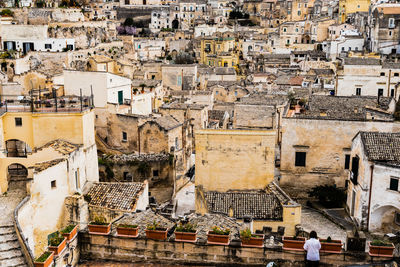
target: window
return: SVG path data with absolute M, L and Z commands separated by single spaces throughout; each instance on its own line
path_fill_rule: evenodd
M 216 91 L 216 95 L 220 94 L 219 93 L 219 91 Z
M 75 172 L 75 185 L 77 190 L 80 189 L 80 182 L 79 167 Z
M 380 76 L 385 76 L 385 74 L 386 73 L 382 72 L 381 71 Z
M 283 32 L 287 32 L 287 28 L 283 28 Z
M 159 175 L 159 170 L 153 170 L 153 177 L 158 177 Z
M 350 156 L 351 155 L 347 154 L 345 156 L 345 165 L 344 169 L 349 169 L 350 165 Z
M 391 89 L 391 94 L 390 92 L 391 97 L 394 97 L 394 91 L 395 93 L 394 89 Z
M 54 189 L 56 188 L 56 180 L 52 180 L 51 183 L 51 188 Z
M 400 178 L 392 177 L 390 180 L 390 187 L 389 189 L 394 191 L 398 191 L 399 179 Z
M 22 126 L 22 118 L 18 117 L 16 117 L 15 120 L 15 126 Z
M 390 28 L 393 28 L 395 26 L 394 23 L 395 22 L 394 18 L 389 18 L 389 22 L 388 25 L 389 23 L 388 27 Z
M 182 85 L 182 77 L 180 76 L 176 77 L 178 78 L 177 81 L 177 85 L 180 86 Z
M 383 89 L 378 89 L 378 96 L 383 96 Z
M 155 79 L 155 75 L 152 75 L 151 79 L 154 80 Z
M 356 88 L 356 95 L 360 96 L 361 94 L 361 88 Z
M 306 152 L 296 152 L 295 155 L 295 166 L 304 167 L 306 166 Z
M 52 49 L 52 44 L 45 44 L 45 49 Z
M 300 10 L 297 12 L 298 16 L 302 15 L 301 14 L 301 11 Z
M 394 73 L 395 78 L 396 77 L 399 77 L 399 73 Z
M 358 176 L 359 162 L 359 158 L 360 157 L 356 156 L 352 158 L 351 180 L 352 181 L 354 185 L 356 185 L 358 184 L 357 180 Z
M 175 150 L 178 150 L 179 148 L 178 137 L 176 137 L 175 140 Z
M 126 132 L 122 132 L 122 141 L 125 141 L 126 143 L 127 139 L 127 133 Z
M 129 172 L 123 172 L 123 177 L 124 181 L 130 181 L 131 179 Z
M 392 31 L 390 31 L 388 32 L 389 36 L 392 36 Z

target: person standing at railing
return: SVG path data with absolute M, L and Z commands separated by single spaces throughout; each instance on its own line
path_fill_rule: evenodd
M 304 245 L 304 249 L 307 253 L 306 262 L 306 266 L 309 267 L 315 267 L 319 266 L 320 256 L 319 252 L 321 248 L 321 245 L 318 239 L 317 234 L 315 231 L 311 231 L 310 234 L 310 239 L 307 240 Z

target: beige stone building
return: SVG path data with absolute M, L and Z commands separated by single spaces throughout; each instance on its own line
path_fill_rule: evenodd
M 323 96 L 312 96 L 308 103 L 308 109 L 299 111 L 289 110 L 283 118 L 282 124 L 281 165 L 281 174 L 280 185 L 287 191 L 300 197 L 305 197 L 308 190 L 317 185 L 336 185 L 344 188 L 348 172 L 350 156 L 351 140 L 360 131 L 384 131 L 391 132 L 398 129 L 397 123 L 393 123 L 394 101 L 390 98 L 381 98 L 379 104 L 377 98 L 371 97 L 345 97 Z
M 239 220 L 252 220 L 253 230 L 262 230 L 264 226 L 272 227 L 274 232 L 279 225 L 286 228 L 286 233 L 290 235 L 294 234 L 296 225 L 300 223 L 301 207 L 287 196 L 274 182 L 275 142 L 275 131 L 237 130 L 198 130 L 196 134 L 196 178 L 195 185 L 196 213 L 221 213 Z

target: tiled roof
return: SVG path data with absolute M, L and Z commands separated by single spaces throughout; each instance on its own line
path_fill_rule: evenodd
M 56 159 L 48 161 L 36 163 L 33 167 L 35 172 L 41 172 L 51 167 L 56 165 L 61 162 L 65 161 L 67 159 L 60 158 L 62 159 Z
M 302 113 L 294 116 L 300 118 L 316 118 L 320 119 L 357 120 L 361 121 L 368 120 L 366 111 L 379 113 L 386 120 L 392 120 L 392 115 L 388 111 L 391 98 L 385 97 L 380 97 L 379 102 L 377 97 L 357 96 L 324 96 L 314 95 L 310 97 L 306 110 Z
M 356 57 L 352 58 L 345 58 L 344 61 L 344 65 L 380 65 L 380 60 L 375 58 L 359 58 Z
M 393 133 L 371 132 L 360 132 L 361 137 L 368 159 L 372 161 L 377 161 L 385 163 L 392 165 L 400 166 L 400 133 Z
M 253 219 L 272 220 L 282 220 L 283 208 L 278 198 L 273 193 L 269 193 L 259 190 L 261 191 L 243 191 L 221 192 L 217 192 L 213 191 L 205 192 L 205 196 L 209 212 L 214 213 L 218 213 L 230 216 L 229 215 L 230 210 L 233 210 L 233 218 L 243 218 L 250 215 Z
M 135 208 L 137 199 L 143 190 L 144 190 L 145 184 L 141 183 L 95 183 L 92 187 L 87 194 L 90 198 L 89 205 L 98 207 L 102 207 L 108 209 L 126 211 L 131 211 Z
M 208 119 L 211 120 L 215 120 L 222 121 L 225 115 L 225 112 L 227 111 L 219 110 L 210 110 L 208 113 Z
M 40 148 L 37 149 L 41 150 L 40 149 L 49 147 L 64 155 L 67 155 L 79 149 L 80 145 L 73 144 L 67 141 L 62 140 L 58 139 L 60 140 L 55 140 L 50 142 L 46 144 Z
M 169 115 L 165 115 L 152 120 L 156 123 L 162 128 L 168 131 L 169 130 L 173 129 L 182 125 L 180 122 L 173 117 Z

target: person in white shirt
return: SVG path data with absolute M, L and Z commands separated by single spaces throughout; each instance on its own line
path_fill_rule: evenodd
M 307 251 L 307 254 L 306 261 L 307 259 L 306 266 L 310 267 L 319 266 L 320 257 L 319 252 L 321 248 L 321 245 L 317 237 L 317 233 L 315 231 L 311 231 L 310 234 L 310 239 L 305 242 L 304 246 L 304 250 Z

